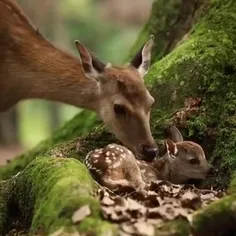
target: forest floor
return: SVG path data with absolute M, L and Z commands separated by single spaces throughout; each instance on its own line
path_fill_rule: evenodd
M 5 165 L 7 162 L 7 160 L 11 160 L 12 159 L 16 156 L 24 152 L 25 151 L 24 148 L 17 145 L 12 145 L 10 146 L 0 146 L 0 166 Z
M 111 222 L 116 223 L 119 228 L 121 236 L 135 235 L 150 236 L 155 235 L 155 229 L 158 225 L 159 229 L 168 221 L 179 219 L 187 220 L 191 225 L 193 218 L 193 213 L 197 210 L 226 195 L 223 191 L 216 191 L 212 189 L 198 189 L 192 185 L 176 185 L 166 181 L 156 181 L 149 184 L 149 189 L 145 195 L 134 191 L 124 195 L 117 195 L 104 187 L 99 188 L 99 194 L 104 218 Z M 85 208 L 81 208 L 78 212 L 80 216 L 82 215 L 86 216 L 86 212 L 90 212 Z

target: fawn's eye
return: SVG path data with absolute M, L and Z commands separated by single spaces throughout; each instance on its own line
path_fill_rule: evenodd
M 192 158 L 189 160 L 190 164 L 197 165 L 195 164 L 199 164 L 199 160 L 196 158 Z
M 125 106 L 118 104 L 114 104 L 114 111 L 116 115 L 121 115 L 125 116 L 126 114 L 126 110 Z

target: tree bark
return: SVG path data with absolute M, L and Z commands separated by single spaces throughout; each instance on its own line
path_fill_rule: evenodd
M 234 203 L 236 199 L 236 178 L 231 177 L 236 168 L 236 82 L 235 78 L 236 74 L 236 25 L 236 2 L 232 0 L 211 0 L 200 12 L 187 40 L 183 41 L 169 54 L 153 65 L 146 78 L 152 94 L 156 101 L 152 114 L 151 120 L 154 137 L 158 140 L 164 137 L 163 131 L 169 124 L 174 124 L 183 132 L 185 139 L 197 141 L 202 144 L 209 159 L 219 170 L 218 177 L 210 180 L 218 186 L 228 188 L 229 195 L 197 212 L 194 216 L 192 226 L 182 220 L 170 222 L 157 230 L 156 235 L 166 235 L 170 232 L 174 232 L 178 235 L 188 235 L 190 231 L 194 235 L 228 235 L 235 230 L 236 220 L 235 216 L 236 212 Z M 37 156 L 43 152 L 48 151 L 47 156 L 55 156 L 72 157 L 82 160 L 89 151 L 115 141 L 114 137 L 102 126 L 98 127 L 90 134 L 84 137 L 74 139 L 78 134 L 78 118 L 76 117 L 53 135 L 51 139 L 41 144 L 31 151 L 0 169 L 0 179 L 6 179 L 21 170 Z M 34 161 L 22 172 L 26 182 L 30 177 L 24 172 L 37 170 L 37 165 L 33 165 Z M 6 214 L 5 205 L 1 203 L 0 215 Z M 46 183 L 41 182 L 39 189 L 48 187 Z M 46 158 L 41 157 L 42 165 L 47 165 Z M 35 189 L 30 185 L 28 190 L 32 195 Z M 67 171 L 61 165 L 61 174 Z M 37 209 L 40 205 L 33 202 L 33 206 Z M 61 221 L 55 214 L 55 222 Z M 153 6 L 158 5 L 159 0 L 156 0 Z M 64 189 L 71 188 L 69 183 Z M 0 184 L 5 186 L 6 181 Z M 153 14 L 157 9 L 152 9 Z M 46 191 L 46 195 L 52 192 Z M 5 221 L 1 225 L 6 226 Z M 49 172 L 48 178 L 52 177 Z M 36 215 L 28 214 L 32 217 Z M 30 225 L 32 221 L 28 219 Z M 33 190 L 32 194 L 29 189 Z
M 188 33 L 198 18 L 199 16 L 198 12 L 199 8 L 208 2 L 208 0 L 157 0 L 153 2 L 152 10 L 149 18 L 147 22 L 141 31 L 139 36 L 136 42 L 132 48 L 130 52 L 130 59 L 139 48 L 143 45 L 147 38 L 151 35 L 155 35 L 155 44 L 152 55 L 152 63 L 160 59 L 164 56 L 171 52 L 180 40 L 185 36 L 187 37 Z

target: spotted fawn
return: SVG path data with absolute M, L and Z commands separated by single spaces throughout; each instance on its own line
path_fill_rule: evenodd
M 190 182 L 193 180 L 198 180 L 205 179 L 207 175 L 213 168 L 207 161 L 203 150 L 199 144 L 189 141 L 183 141 L 183 138 L 179 130 L 175 127 L 171 127 L 170 132 L 170 139 L 165 140 L 165 153 L 162 158 L 157 158 L 151 162 L 146 162 L 141 160 L 137 160 L 132 152 L 125 147 L 115 144 L 110 144 L 103 148 L 94 150 L 88 153 L 85 159 L 85 164 L 97 180 L 103 185 L 115 191 L 120 186 L 129 186 L 138 189 L 143 189 L 146 185 L 152 181 L 161 180 L 166 180 L 176 184 L 182 184 Z

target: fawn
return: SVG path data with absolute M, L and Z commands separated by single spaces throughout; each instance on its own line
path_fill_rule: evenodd
M 184 141 L 182 135 L 178 129 L 173 125 L 169 130 L 169 139 L 165 140 L 166 147 L 166 151 L 165 155 L 161 158 L 155 160 L 148 165 L 142 161 L 138 161 L 139 167 L 141 170 L 142 176 L 144 181 L 147 182 L 153 181 L 157 179 L 167 180 L 175 184 L 193 183 L 206 178 L 208 174 L 214 173 L 215 170 L 212 165 L 207 162 L 204 151 L 200 145 L 194 142 L 190 141 Z
M 165 142 L 166 150 L 164 156 L 149 163 L 144 161 L 136 160 L 134 154 L 125 147 L 115 144 L 110 144 L 103 148 L 90 151 L 85 158 L 85 164 L 97 180 L 103 185 L 115 191 L 119 186 L 129 186 L 138 189 L 143 189 L 149 182 L 157 180 L 166 180 L 176 184 L 183 184 L 188 182 L 193 179 L 205 179 L 207 175 L 213 168 L 207 161 L 203 150 L 199 144 L 189 141 L 183 141 L 183 137 L 176 127 L 172 127 L 170 131 L 170 137 L 172 140 L 167 139 Z
M 154 37 L 152 36 L 147 40 L 128 65 L 122 66 L 114 66 L 109 63 L 104 63 L 96 57 L 80 42 L 76 41 L 76 46 L 80 55 L 80 61 L 76 58 L 66 53 L 55 47 L 43 37 L 17 3 L 12 0 L 0 0 L 0 111 L 4 111 L 21 100 L 34 98 L 43 99 L 61 102 L 69 104 L 94 111 L 98 114 L 109 129 L 122 143 L 134 152 L 137 158 L 152 161 L 156 156 L 158 151 L 157 146 L 151 134 L 149 118 L 152 104 L 154 103 L 154 99 L 150 94 L 145 85 L 144 78 L 149 69 L 151 57 L 151 52 L 154 42 Z
M 137 190 L 138 189 L 142 189 L 145 187 L 145 183 L 142 179 L 141 172 L 135 157 L 133 153 L 125 147 L 120 145 L 114 144 L 110 144 L 105 147 L 100 149 L 96 149 L 88 153 L 85 159 L 85 164 L 90 171 L 94 177 L 98 182 L 112 190 L 118 190 L 120 186 L 125 187 L 123 186 L 128 186 L 132 187 Z

